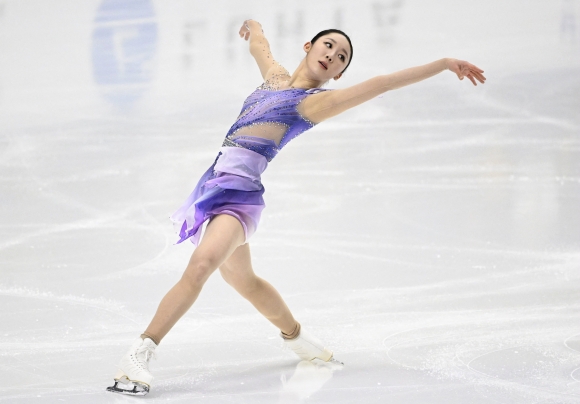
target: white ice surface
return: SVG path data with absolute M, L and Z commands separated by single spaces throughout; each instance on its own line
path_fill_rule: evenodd
M 261 21 L 277 58 L 292 72 L 302 56 L 301 45 L 323 28 L 340 27 L 350 34 L 355 47 L 353 63 L 344 78 L 328 87 L 343 88 L 369 77 L 448 56 L 468 59 L 485 69 L 489 83 L 475 88 L 447 72 L 418 85 L 392 92 L 320 125 L 293 141 L 271 164 L 264 176 L 266 207 L 259 229 L 251 241 L 254 269 L 278 288 L 301 323 L 329 345 L 346 365 L 342 370 L 298 361 L 290 352 L 281 350 L 277 330 L 214 274 L 196 304 L 164 340 L 151 367 L 156 379 L 146 402 L 211 403 L 580 403 L 580 4 L 579 0 L 527 1 L 392 0 L 263 2 L 255 1 L 84 1 L 0 0 L 0 403 L 130 403 L 137 399 L 107 393 L 120 356 L 149 322 L 162 296 L 178 280 L 192 250 L 191 244 L 172 245 L 176 238 L 168 219 L 213 160 L 246 95 L 261 83 L 259 73 L 236 31 L 245 17 Z

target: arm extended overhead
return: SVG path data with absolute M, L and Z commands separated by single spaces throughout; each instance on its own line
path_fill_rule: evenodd
M 253 20 L 246 20 L 240 29 L 239 34 L 242 38 L 249 41 L 249 51 L 256 61 L 260 70 L 262 77 L 266 80 L 276 74 L 289 74 L 279 63 L 275 61 L 271 52 L 270 45 L 263 32 L 261 24 Z

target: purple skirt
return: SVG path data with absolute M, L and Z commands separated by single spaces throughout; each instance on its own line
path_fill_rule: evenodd
M 213 165 L 204 173 L 193 191 L 182 205 L 170 218 L 180 228 L 178 244 L 189 238 L 196 247 L 201 239 L 202 227 L 206 221 L 219 214 L 226 214 L 236 217 L 243 226 L 246 243 L 257 228 L 261 213 L 265 206 L 263 198 L 264 189 L 260 177 L 267 167 L 267 159 L 262 155 L 247 149 L 239 147 L 222 147 Z

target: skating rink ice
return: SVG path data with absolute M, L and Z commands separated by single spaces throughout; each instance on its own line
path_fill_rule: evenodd
M 257 232 L 250 241 L 255 271 L 278 288 L 302 325 L 325 342 L 345 364 L 344 368 L 298 361 L 292 352 L 283 349 L 276 330 L 214 273 L 197 302 L 160 345 L 150 367 L 155 377 L 152 392 L 141 401 L 151 403 L 478 403 L 531 404 L 580 403 L 580 1 L 339 0 L 305 1 L 0 0 L 0 403 L 137 403 L 138 398 L 108 393 L 119 359 L 149 322 L 162 296 L 179 278 L 194 247 L 189 243 L 172 245 L 178 239 L 167 217 L 177 209 L 213 160 L 245 97 L 261 83 L 259 71 L 237 32 L 244 18 L 260 20 L 277 59 L 293 72 L 303 55 L 302 45 L 323 28 L 343 28 L 354 41 L 354 60 L 344 77 L 327 88 L 344 88 L 367 78 L 446 57 L 464 58 L 484 69 L 489 82 L 475 87 L 447 72 L 419 84 L 386 94 L 320 125 L 290 143 L 270 165 L 264 176 L 266 208 Z

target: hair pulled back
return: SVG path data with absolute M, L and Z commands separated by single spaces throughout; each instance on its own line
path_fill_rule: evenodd
M 328 29 L 320 32 L 314 36 L 310 42 L 313 44 L 322 36 L 325 35 L 332 33 L 337 33 L 345 37 L 347 40 L 350 46 L 351 54 L 350 52 L 350 57 L 346 67 L 345 68 L 341 73 L 344 73 L 350 64 L 352 60 L 353 56 L 353 47 L 350 39 L 348 35 L 342 31 L 338 29 Z

